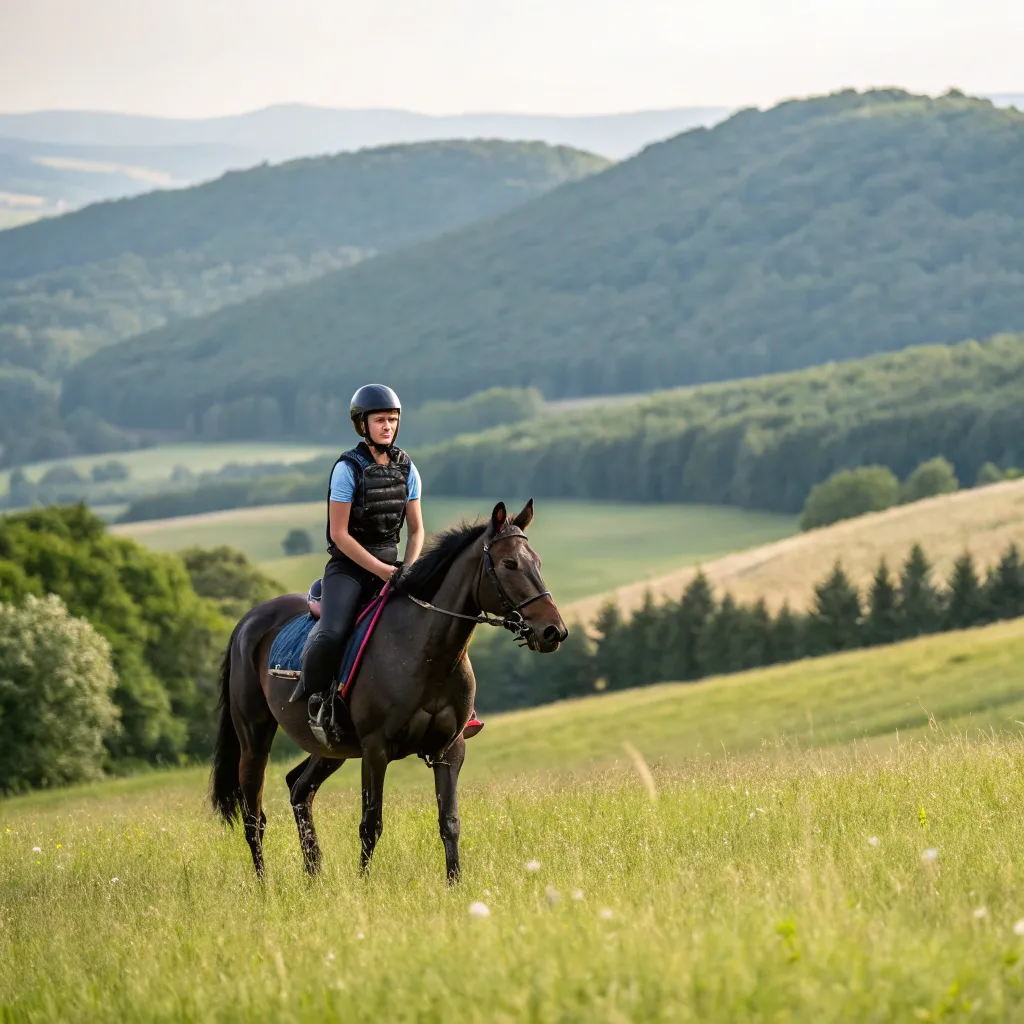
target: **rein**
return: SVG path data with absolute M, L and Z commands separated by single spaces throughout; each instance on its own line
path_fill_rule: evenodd
M 505 615 L 500 618 L 483 610 L 477 615 L 468 615 L 441 608 L 410 594 L 405 595 L 420 607 L 454 618 L 506 629 L 513 633 L 513 639 L 524 642 L 519 646 L 528 644 L 533 631 L 522 614 L 522 609 L 544 597 L 551 597 L 550 591 L 542 591 L 517 604 L 512 600 L 498 578 L 489 543 L 484 543 L 483 571 L 491 580 L 505 610 Z M 477 604 L 481 603 L 479 599 L 479 583 L 477 589 Z M 520 533 L 516 535 L 527 539 L 525 534 Z

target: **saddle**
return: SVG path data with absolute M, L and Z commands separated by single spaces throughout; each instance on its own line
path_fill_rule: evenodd
M 361 609 L 350 635 L 346 641 L 335 677 L 335 692 L 346 700 L 354 683 L 363 655 L 391 593 L 390 582 Z M 290 619 L 279 632 L 271 647 L 268 663 L 269 674 L 279 678 L 295 681 L 300 677 L 303 653 L 319 627 L 319 618 L 311 607 L 310 611 Z

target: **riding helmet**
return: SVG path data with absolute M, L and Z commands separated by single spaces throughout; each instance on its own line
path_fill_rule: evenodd
M 385 385 L 375 384 L 369 384 L 359 388 L 352 397 L 350 404 L 350 418 L 357 433 L 362 437 L 366 437 L 366 418 L 370 413 L 396 409 L 400 416 L 402 407 L 401 402 L 395 391 Z

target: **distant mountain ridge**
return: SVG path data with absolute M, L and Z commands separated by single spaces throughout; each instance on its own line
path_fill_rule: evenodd
M 548 398 L 632 391 L 759 375 L 929 343 L 947 343 L 1024 327 L 1024 115 L 954 93 L 936 100 L 885 89 L 790 102 L 766 112 L 744 111 L 712 129 L 688 132 L 588 179 L 568 185 L 494 219 L 214 314 L 147 334 L 80 364 L 65 382 L 64 406 L 99 409 L 123 426 L 182 430 L 213 406 L 266 402 L 287 434 L 318 422 L 317 407 L 388 364 L 389 380 L 413 401 L 461 396 L 494 384 L 539 387 Z M 328 383 L 321 380 L 325 364 L 339 368 Z
M 285 103 L 237 115 L 199 119 L 177 119 L 85 111 L 48 111 L 20 114 L 0 114 L 0 137 L 83 146 L 176 146 L 217 145 L 243 148 L 255 160 L 277 160 L 392 144 L 453 139 L 493 138 L 516 141 L 538 141 L 586 150 L 615 160 L 633 154 L 644 146 L 700 125 L 714 124 L 729 114 L 728 107 L 708 106 L 577 116 L 481 113 L 454 115 L 430 115 L 398 109 L 337 109 Z

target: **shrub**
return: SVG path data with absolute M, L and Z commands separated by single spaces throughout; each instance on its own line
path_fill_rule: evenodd
M 900 489 L 900 503 L 909 503 L 945 493 L 951 493 L 960 489 L 953 465 L 945 458 L 939 456 L 921 463 L 906 479 Z
M 286 556 L 292 556 L 308 554 L 314 550 L 313 541 L 308 531 L 296 528 L 289 531 L 282 541 L 282 548 Z
M 891 470 L 884 466 L 866 466 L 836 473 L 823 482 L 813 487 L 806 500 L 800 521 L 800 529 L 807 530 L 827 525 L 841 520 L 884 509 L 896 504 L 899 494 L 899 483 Z
M 0 605 L 0 789 L 12 790 L 60 785 L 101 776 L 105 755 L 104 740 L 118 729 L 118 712 L 111 697 L 117 681 L 111 662 L 109 645 L 86 620 L 71 616 L 60 599 L 52 595 L 41 599 L 28 595 L 21 606 Z
M 1002 481 L 1004 479 L 1004 475 L 1002 471 L 997 465 L 990 461 L 983 464 L 978 471 L 975 481 L 975 486 L 979 487 Z

